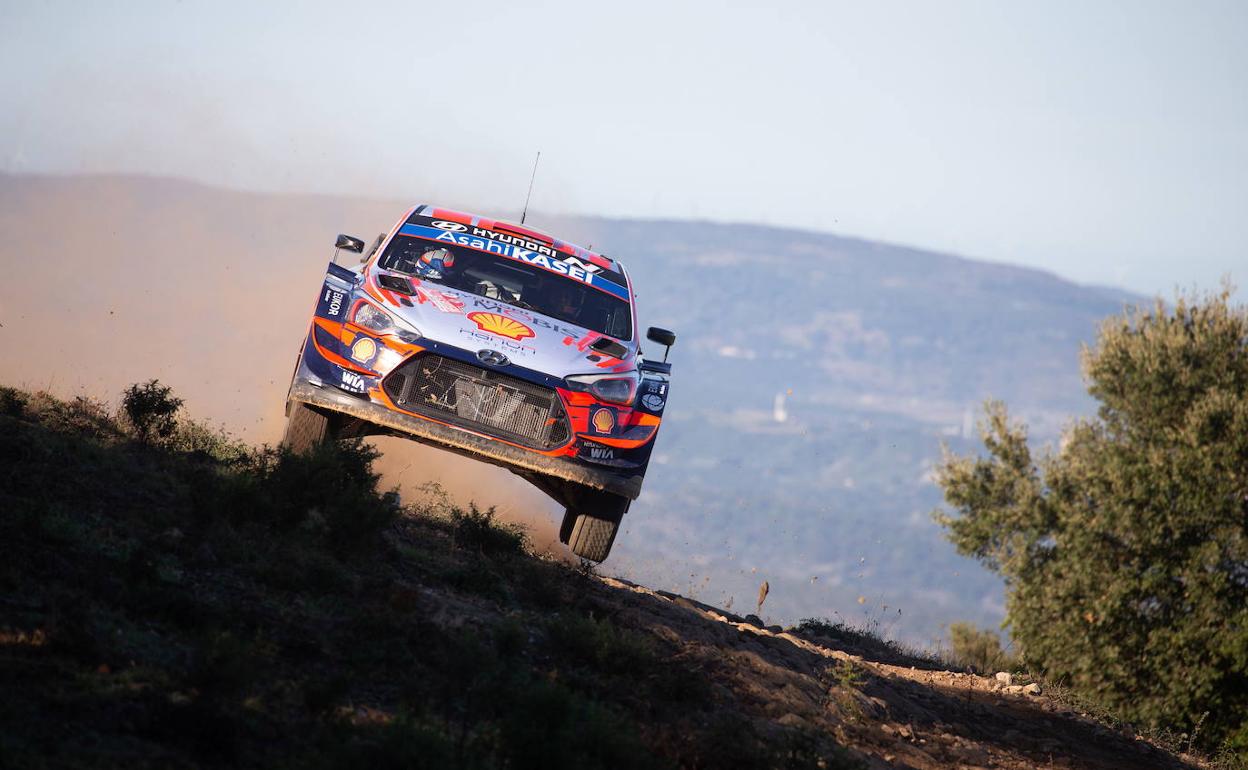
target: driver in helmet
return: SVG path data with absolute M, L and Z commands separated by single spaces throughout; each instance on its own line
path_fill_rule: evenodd
M 442 280 L 448 277 L 455 261 L 454 254 L 444 247 L 434 247 L 425 250 L 415 263 L 415 272 L 418 276 L 434 280 Z

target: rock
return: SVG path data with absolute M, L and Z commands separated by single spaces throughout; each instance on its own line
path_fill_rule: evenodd
M 805 720 L 797 714 L 791 713 L 787 713 L 778 719 L 777 723 L 789 728 L 805 728 L 808 726 Z
M 1008 685 L 1003 688 L 1003 691 L 1008 694 L 1022 694 L 1025 688 L 1021 685 Z
M 744 617 L 744 623 L 760 628 L 764 628 L 764 623 L 756 614 L 750 614 Z
M 1013 684 L 1013 677 L 1011 673 L 1007 672 L 999 672 L 994 675 L 996 680 L 1005 686 L 1009 686 Z
M 1042 690 L 1041 686 L 1036 683 L 1031 683 L 1023 687 L 1022 692 L 1028 695 L 1037 696 L 1041 694 Z

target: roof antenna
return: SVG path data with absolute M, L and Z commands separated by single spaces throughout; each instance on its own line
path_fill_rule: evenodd
M 524 225 L 527 215 L 527 209 L 531 195 L 534 181 L 538 164 L 540 161 L 540 151 L 538 151 L 536 157 L 532 173 L 529 187 L 520 223 Z

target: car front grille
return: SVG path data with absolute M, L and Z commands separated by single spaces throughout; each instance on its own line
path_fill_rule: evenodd
M 566 443 L 571 434 L 559 395 L 552 389 L 530 383 L 515 377 L 427 352 L 410 359 L 386 377 L 382 384 L 386 393 L 400 408 L 527 446 L 543 449 L 551 449 Z

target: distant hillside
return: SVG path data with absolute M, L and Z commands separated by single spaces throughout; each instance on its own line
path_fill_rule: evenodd
M 542 217 L 529 221 L 623 259 L 634 272 L 643 322 L 676 329 L 675 388 L 646 492 L 630 514 L 607 570 L 721 603 L 748 603 L 764 577 L 774 587 L 766 609 L 778 620 L 821 614 L 869 624 L 910 640 L 932 640 L 950 620 L 1000 621 L 1001 589 L 996 580 L 946 546 L 927 514 L 940 500 L 927 474 L 943 440 L 963 452 L 973 447 L 977 405 L 988 396 L 1004 399 L 1047 441 L 1063 422 L 1089 408 L 1078 373 L 1079 343 L 1093 339 L 1096 322 L 1137 298 L 1113 290 L 1076 286 L 1046 273 L 819 233 L 743 225 Z M 409 203 L 241 193 L 168 180 L 127 177 L 55 178 L 0 176 L 0 213 L 6 281 L 0 284 L 0 378 L 70 392 L 116 393 L 127 383 L 155 375 L 174 385 L 196 411 L 255 441 L 279 436 L 283 393 L 320 273 L 337 231 L 368 237 L 387 228 Z M 386 469 L 405 485 L 438 478 L 460 495 L 503 506 L 505 515 L 534 523 L 548 541 L 555 507 L 507 473 L 388 440 Z M 775 421 L 775 407 L 782 396 L 786 421 Z

